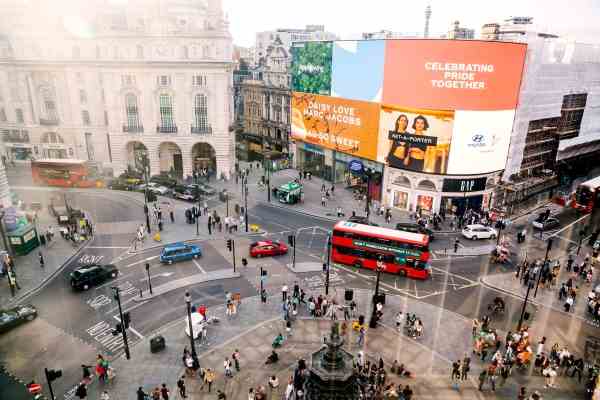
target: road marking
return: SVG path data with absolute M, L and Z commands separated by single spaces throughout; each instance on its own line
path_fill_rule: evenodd
M 112 352 L 116 352 L 124 346 L 122 335 L 113 335 L 112 332 L 114 328 L 107 322 L 103 320 L 94 325 L 86 330 L 86 331 L 93 339 L 99 343 L 108 350 Z
M 158 254 L 157 256 L 152 256 L 145 259 L 134 262 L 125 266 L 124 268 L 129 268 L 139 264 L 159 258 Z
M 86 303 L 95 310 L 96 310 L 102 307 L 111 303 L 113 301 L 108 296 L 104 295 L 100 295 L 93 298 L 89 299 Z
M 587 214 L 581 217 L 569 224 L 559 230 L 551 235 L 549 236 L 552 237 L 556 236 L 560 233 L 570 227 L 582 220 L 590 216 L 592 214 Z
M 107 286 L 114 285 L 115 285 L 115 283 L 119 281 L 127 278 L 133 275 L 135 275 L 135 273 L 128 273 L 130 274 L 121 275 L 117 275 L 117 278 L 116 278 L 105 283 L 99 286 L 95 287 L 95 290 L 101 289 Z
M 200 271 L 205 274 L 207 273 L 202 266 L 198 263 L 196 259 L 192 259 L 193 263 L 197 266 Z
M 138 331 L 133 328 L 131 323 L 127 329 L 136 335 L 141 339 L 144 339 L 144 336 L 139 333 Z M 120 318 L 117 316 L 113 316 L 113 318 L 117 320 L 119 322 L 121 322 Z
M 154 275 L 151 275 L 150 278 L 152 279 L 160 277 L 168 277 L 174 274 L 173 272 L 166 272 L 158 274 Z M 147 278 L 143 278 L 138 281 L 142 282 L 147 282 Z
M 128 249 L 131 247 L 129 246 L 91 246 L 86 247 L 89 249 Z
M 79 263 L 83 265 L 90 264 L 99 264 L 104 257 L 104 256 L 85 254 L 79 258 Z M 85 248 L 90 248 L 89 246 Z

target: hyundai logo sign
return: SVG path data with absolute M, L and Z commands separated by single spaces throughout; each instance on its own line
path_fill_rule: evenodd
M 475 143 L 479 143 L 483 142 L 484 138 L 484 135 L 478 134 L 474 135 L 473 134 L 472 141 Z
M 362 162 L 359 160 L 351 160 L 348 165 L 349 170 L 353 172 L 358 173 L 362 172 L 364 167 Z

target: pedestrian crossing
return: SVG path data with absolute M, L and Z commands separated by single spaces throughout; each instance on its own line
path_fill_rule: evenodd
M 91 336 L 92 340 L 98 343 L 109 352 L 116 353 L 123 349 L 124 345 L 123 338 L 121 334 L 113 335 L 112 332 L 115 328 L 110 324 L 103 320 L 94 325 L 85 331 Z

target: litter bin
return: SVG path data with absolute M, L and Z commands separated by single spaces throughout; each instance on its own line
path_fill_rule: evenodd
M 150 344 L 150 350 L 153 354 L 154 353 L 158 352 L 164 349 L 166 345 L 164 337 L 161 335 L 159 335 L 152 338 L 151 337 Z

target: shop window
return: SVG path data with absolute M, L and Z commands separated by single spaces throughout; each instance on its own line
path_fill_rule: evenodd
M 394 191 L 393 204 L 394 207 L 401 209 L 407 209 L 408 207 L 408 193 L 406 192 L 398 191 Z

